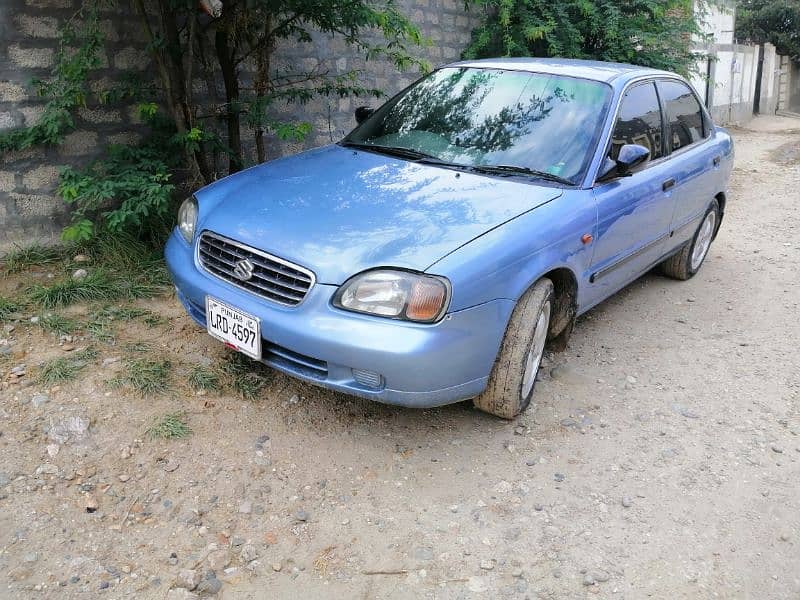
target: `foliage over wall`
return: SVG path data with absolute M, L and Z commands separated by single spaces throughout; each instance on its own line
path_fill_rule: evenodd
M 693 49 L 692 36 L 702 37 L 692 0 L 627 0 L 623 2 L 607 0 L 566 0 L 562 2 L 551 2 L 547 0 L 478 0 L 488 10 L 486 22 L 474 31 L 472 42 L 464 53 L 465 58 L 478 58 L 496 56 L 519 56 L 562 57 L 631 63 L 688 74 L 700 55 Z
M 273 57 L 279 47 L 312 42 L 314 35 L 327 35 L 340 41 L 343 47 L 355 48 L 365 59 L 386 58 L 399 69 L 427 69 L 427 64 L 411 52 L 424 42 L 420 30 L 397 9 L 394 0 L 224 0 L 203 0 L 131 0 L 138 19 L 130 25 L 141 28 L 154 67 L 137 78 L 113 82 L 110 89 L 97 89 L 103 80 L 96 75 L 105 40 L 98 11 L 113 5 L 114 0 L 83 0 L 81 8 L 62 26 L 56 63 L 49 78 L 33 83 L 46 102 L 43 113 L 34 125 L 0 132 L 0 154 L 40 146 L 57 146 L 75 126 L 74 113 L 80 108 L 127 99 L 136 103 L 151 132 L 143 142 L 107 148 L 104 156 L 83 167 L 62 170 L 58 192 L 72 207 L 72 223 L 64 230 L 64 240 L 82 242 L 101 233 L 147 235 L 171 217 L 177 179 L 192 188 L 241 169 L 247 164 L 247 146 L 255 146 L 258 163 L 269 158 L 264 136 L 271 134 L 280 140 L 299 141 L 311 132 L 311 123 L 276 117 L 276 107 L 292 103 L 303 104 L 317 97 L 380 97 L 383 91 L 362 84 L 362 72 L 355 69 L 334 72 L 306 64 L 278 65 Z
M 776 46 L 777 53 L 789 56 L 796 62 L 800 62 L 800 0 L 740 0 L 738 9 L 736 27 L 736 37 L 742 41 L 749 41 L 755 43 L 770 43 Z

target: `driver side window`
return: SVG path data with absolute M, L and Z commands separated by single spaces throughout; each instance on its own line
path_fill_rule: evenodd
M 634 86 L 627 91 L 622 99 L 617 121 L 612 134 L 610 157 L 616 161 L 621 147 L 626 144 L 638 144 L 650 150 L 650 160 L 662 157 L 662 119 L 660 107 L 654 83 L 649 82 Z

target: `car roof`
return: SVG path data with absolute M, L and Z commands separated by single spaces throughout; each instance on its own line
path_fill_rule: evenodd
M 675 74 L 665 71 L 630 64 L 598 61 L 560 58 L 525 58 L 502 58 L 462 61 L 445 65 L 449 67 L 469 67 L 527 71 L 576 77 L 610 83 L 616 80 L 625 81 L 634 77 L 645 75 L 668 75 L 675 76 Z

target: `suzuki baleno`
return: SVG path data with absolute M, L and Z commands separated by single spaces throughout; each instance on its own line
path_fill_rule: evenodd
M 565 60 L 506 59 L 456 63 L 436 70 L 376 109 L 361 107 L 356 112 L 357 127 L 341 142 L 250 168 L 205 187 L 181 205 L 178 226 L 167 243 L 166 256 L 179 298 L 193 319 L 228 346 L 293 376 L 342 392 L 392 404 L 423 408 L 471 399 L 479 409 L 510 419 L 529 406 L 545 346 L 564 348 L 575 318 L 657 265 L 668 276 L 687 280 L 699 270 L 722 221 L 733 156 L 732 138 L 714 123 L 691 87 L 678 75 L 629 65 Z

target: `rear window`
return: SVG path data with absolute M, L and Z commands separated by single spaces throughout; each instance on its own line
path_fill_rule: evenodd
M 665 110 L 669 128 L 668 141 L 672 153 L 705 138 L 709 132 L 700 105 L 692 91 L 686 84 L 676 81 L 658 81 L 658 87 Z

